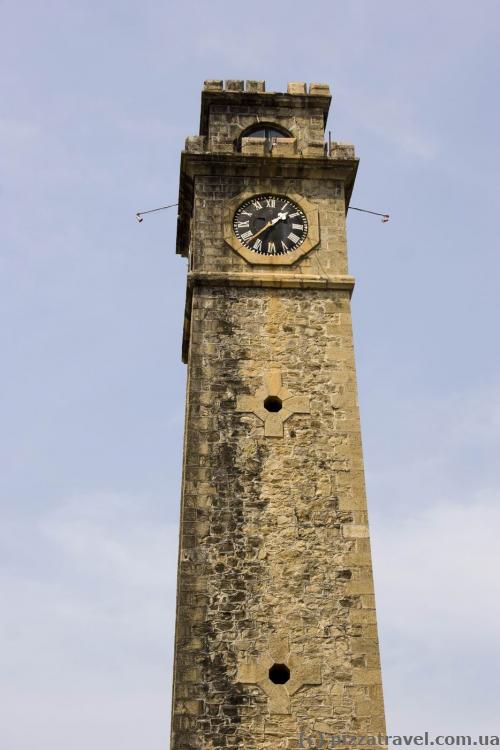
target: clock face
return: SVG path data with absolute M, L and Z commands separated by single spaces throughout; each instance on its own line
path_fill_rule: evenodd
M 284 196 L 264 194 L 252 197 L 239 206 L 234 215 L 233 222 L 233 229 L 240 243 L 249 249 L 262 255 L 273 256 L 289 253 L 301 245 L 307 237 L 308 229 L 308 223 L 304 211 L 295 203 Z

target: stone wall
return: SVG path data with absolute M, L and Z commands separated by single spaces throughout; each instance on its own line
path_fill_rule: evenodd
M 199 748 L 297 748 L 300 731 L 362 734 L 384 732 L 383 711 L 352 340 L 349 291 L 294 290 L 214 287 L 195 289 L 191 322 L 184 490 L 182 518 L 172 747 L 176 750 Z M 283 437 L 265 437 L 263 421 L 255 414 L 238 412 L 238 398 L 258 394 L 269 371 L 280 371 L 283 386 L 290 394 L 309 397 L 310 414 L 293 414 L 284 423 Z M 273 663 L 287 664 L 291 674 L 287 684 L 274 685 L 267 676 Z
M 298 193 L 315 204 L 320 214 L 321 245 L 310 252 L 296 267 L 296 273 L 330 274 L 347 274 L 347 264 L 345 226 L 345 201 L 342 181 L 334 178 L 326 179 L 314 178 L 314 171 L 310 169 L 310 177 L 290 178 L 283 176 L 279 171 L 273 179 L 263 175 L 242 176 L 238 175 L 200 175 L 196 180 L 192 227 L 191 261 L 190 266 L 192 271 L 244 272 L 249 270 L 247 262 L 224 242 L 224 214 L 225 202 L 244 190 L 251 189 L 257 193 L 289 194 Z M 252 268 L 253 274 L 264 274 L 269 272 L 269 266 L 263 265 Z M 276 269 L 277 276 L 287 273 L 287 269 L 282 267 Z
M 192 146 L 199 148 L 201 142 L 203 148 L 214 153 L 232 153 L 241 149 L 240 138 L 247 128 L 256 125 L 274 125 L 287 131 L 294 141 L 292 153 L 299 155 L 324 155 L 324 130 L 326 115 L 331 100 L 329 87 L 325 84 L 311 83 L 308 88 L 303 82 L 288 83 L 287 94 L 265 91 L 265 81 L 226 81 L 226 85 L 220 80 L 206 81 L 202 97 L 202 110 L 200 136 L 205 138 L 203 142 L 189 139 L 186 145 L 188 149 Z
M 255 114 L 255 108 L 250 105 L 240 105 L 236 108 L 229 108 L 225 105 L 211 107 L 209 123 L 209 150 L 219 149 L 226 143 L 233 152 L 233 145 L 244 131 L 250 126 L 260 123 L 273 123 L 284 128 L 294 135 L 297 140 L 298 151 L 305 149 L 311 142 L 320 141 L 323 145 L 323 111 L 319 108 L 313 108 L 306 113 L 290 108 L 282 108 L 278 110 L 272 107 L 260 107 L 257 120 Z
M 336 144 L 328 156 L 323 150 L 324 126 L 330 100 L 329 91 L 319 84 L 290 84 L 286 94 L 266 93 L 262 82 L 209 81 L 202 95 L 200 136 L 190 138 L 182 155 L 177 252 L 189 257 L 184 349 L 188 378 L 171 750 L 298 748 L 300 732 L 375 734 L 385 731 L 350 314 L 353 279 L 348 276 L 345 217 L 357 167 L 353 146 Z M 292 265 L 283 266 L 245 260 L 227 241 L 229 206 L 245 191 L 301 196 L 316 207 L 319 220 L 319 243 Z M 235 142 L 247 126 L 258 121 L 278 123 L 292 134 L 273 155 L 261 155 L 258 142 L 239 152 Z

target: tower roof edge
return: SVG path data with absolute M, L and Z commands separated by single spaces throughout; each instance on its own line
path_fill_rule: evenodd
M 332 98 L 329 92 L 329 87 L 324 84 L 310 84 L 309 93 L 305 93 L 305 83 L 303 91 L 290 93 L 274 92 L 265 92 L 265 82 L 247 82 L 246 91 L 243 86 L 244 81 L 228 81 L 224 89 L 222 81 L 211 80 L 206 82 L 201 94 L 200 135 L 207 135 L 210 109 L 213 106 L 222 105 L 251 107 L 252 106 L 261 107 L 264 101 L 267 107 L 279 109 L 284 108 L 299 109 L 320 108 L 323 112 L 324 124 L 326 124 Z M 254 84 L 258 83 L 262 86 L 248 86 L 249 83 Z M 242 84 L 238 89 L 235 84 Z

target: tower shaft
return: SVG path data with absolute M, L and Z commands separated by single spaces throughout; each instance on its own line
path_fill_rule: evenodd
M 325 156 L 322 136 L 330 99 L 324 86 L 274 95 L 255 89 L 259 82 L 248 82 L 246 91 L 237 88 L 240 82 L 208 82 L 202 97 L 201 135 L 188 140 L 181 162 L 180 219 L 177 249 L 189 258 L 184 354 L 188 372 L 172 717 L 172 750 L 203 748 L 296 748 L 304 736 L 384 733 L 384 718 L 350 310 L 353 279 L 347 273 L 345 216 L 357 166 L 352 147 L 337 145 Z M 249 196 L 285 196 L 308 217 L 308 242 L 283 254 L 260 257 L 236 240 L 230 218 Z M 265 136 L 243 135 L 252 124 L 265 121 L 286 133 L 269 146 Z M 253 235 L 268 221 L 255 208 Z

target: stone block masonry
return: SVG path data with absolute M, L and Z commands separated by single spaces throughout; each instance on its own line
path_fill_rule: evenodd
M 385 735 L 384 716 L 351 321 L 351 295 L 354 282 L 348 271 L 345 217 L 358 165 L 352 145 L 336 143 L 328 154 L 324 150 L 324 129 L 330 101 L 329 88 L 323 84 L 290 83 L 286 94 L 267 92 L 262 81 L 209 80 L 203 89 L 199 136 L 189 137 L 182 155 L 177 252 L 189 259 L 183 354 L 188 371 L 178 582 L 171 750 L 287 750 L 299 747 L 300 737 L 317 734 Z M 232 231 L 234 213 L 248 195 L 282 195 L 300 205 L 307 215 L 308 233 L 299 252 L 285 266 L 277 256 L 267 258 L 240 247 Z M 274 141 L 272 151 L 257 134 L 261 122 L 290 135 Z
M 186 445 L 185 485 L 179 578 L 179 624 L 174 715 L 177 748 L 292 748 L 301 729 L 313 732 L 319 720 L 332 733 L 376 733 L 384 730 L 374 604 L 365 594 L 373 593 L 351 329 L 349 292 L 203 287 L 193 297 Z M 237 412 L 237 400 L 243 393 L 252 396 L 261 388 L 263 375 L 270 366 L 280 371 L 287 389 L 310 398 L 310 414 L 298 414 L 284 423 L 284 438 L 266 438 L 263 422 L 256 415 Z M 286 685 L 268 684 L 275 694 L 272 702 L 256 683 L 238 680 L 245 668 L 261 659 L 269 670 L 270 645 L 276 637 L 286 640 L 293 659 L 292 677 L 316 664 L 320 676 L 314 685 L 304 684 L 290 696 Z

